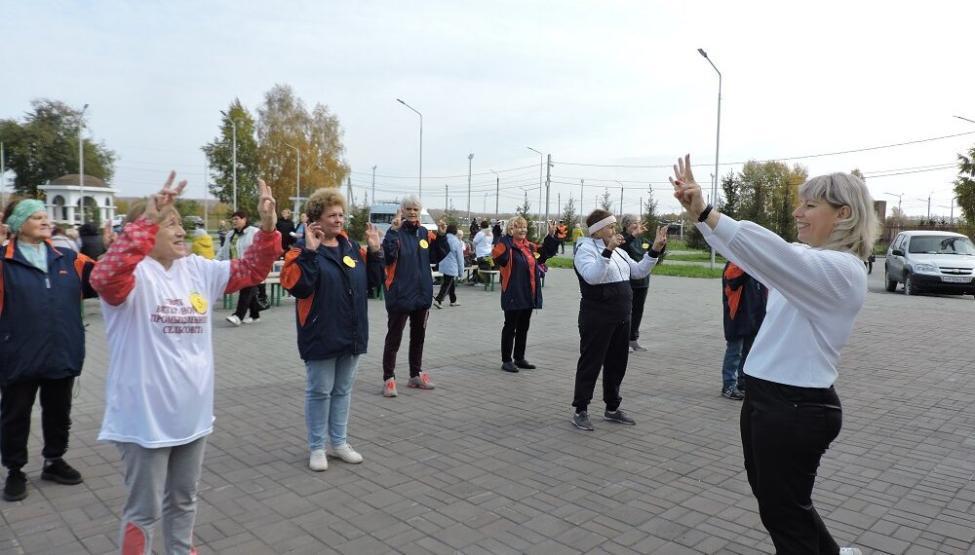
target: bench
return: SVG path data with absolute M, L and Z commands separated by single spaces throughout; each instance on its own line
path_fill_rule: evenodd
M 496 270 L 479 270 L 477 275 L 486 277 L 487 279 L 484 284 L 484 290 L 486 291 L 490 288 L 491 292 L 495 290 L 495 278 L 497 277 L 500 282 L 500 272 Z
M 280 282 L 280 273 L 283 268 L 284 261 L 275 261 L 270 272 L 263 282 L 267 286 L 269 302 L 274 306 L 280 306 L 285 292 Z M 237 293 L 223 294 L 223 309 L 228 310 L 236 307 L 238 295 Z

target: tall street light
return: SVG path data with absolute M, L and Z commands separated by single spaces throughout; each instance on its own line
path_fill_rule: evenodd
M 496 175 L 496 194 L 495 219 L 499 218 L 499 191 L 500 175 L 496 170 L 491 169 L 490 171 Z
M 718 76 L 719 80 L 717 103 L 717 120 L 716 143 L 715 166 L 714 174 L 716 176 L 712 185 L 712 202 L 717 204 L 717 184 L 719 172 L 720 133 L 721 109 L 722 74 L 704 50 L 699 47 L 698 51 L 701 56 L 704 57 L 716 72 Z M 715 261 L 715 252 L 712 246 L 710 258 L 710 266 L 713 270 Z
M 79 152 L 79 181 L 81 200 L 80 198 L 81 220 L 81 224 L 85 223 L 85 195 L 84 191 L 85 187 L 84 162 L 84 152 L 83 150 L 84 142 L 82 133 L 84 128 L 84 115 L 90 104 L 85 104 L 79 115 L 79 128 L 78 132 Z
M 235 119 L 226 112 L 221 110 L 220 113 L 228 119 L 232 125 L 232 165 L 233 209 L 236 213 L 238 204 L 237 203 L 237 128 Z
M 300 214 L 299 210 L 300 194 L 300 159 L 300 150 L 296 147 L 287 143 L 283 143 L 288 147 L 292 149 L 296 152 L 297 157 L 296 164 L 296 192 L 294 212 L 296 214 Z
M 526 145 L 526 148 L 540 155 L 540 163 L 539 186 L 539 198 L 538 212 L 539 216 L 541 213 L 543 182 L 544 154 L 532 147 Z
M 419 187 L 418 195 L 420 200 L 422 201 L 422 149 L 423 127 L 423 114 L 402 100 L 397 97 L 397 101 L 418 115 L 420 119 L 419 134 L 419 178 L 418 189 Z
M 468 157 L 469 163 L 468 186 L 467 213 L 468 211 L 468 222 L 472 221 L 471 220 L 471 192 L 472 160 L 475 154 L 470 153 Z
M 902 201 L 903 193 L 899 194 L 895 194 L 887 192 L 883 193 L 886 195 L 893 196 L 898 198 L 898 207 L 899 213 L 901 210 L 901 205 Z

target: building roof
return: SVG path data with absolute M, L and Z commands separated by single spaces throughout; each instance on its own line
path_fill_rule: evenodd
M 66 174 L 51 181 L 49 185 L 80 186 L 79 174 Z M 84 180 L 84 185 L 86 188 L 90 187 L 95 188 L 110 188 L 102 179 L 86 174 Z

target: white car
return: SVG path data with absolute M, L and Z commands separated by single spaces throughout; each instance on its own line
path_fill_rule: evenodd
M 913 295 L 923 291 L 941 292 L 953 294 L 975 294 L 975 246 L 969 238 L 962 234 L 943 231 L 905 231 L 897 235 L 888 248 L 885 264 L 886 290 L 892 292 L 896 290 L 898 283 L 903 283 L 905 295 Z

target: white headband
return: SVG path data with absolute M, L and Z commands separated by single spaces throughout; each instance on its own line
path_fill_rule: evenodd
M 611 225 L 615 224 L 617 221 L 615 216 L 611 215 L 589 226 L 589 234 L 592 235 L 604 228 Z

